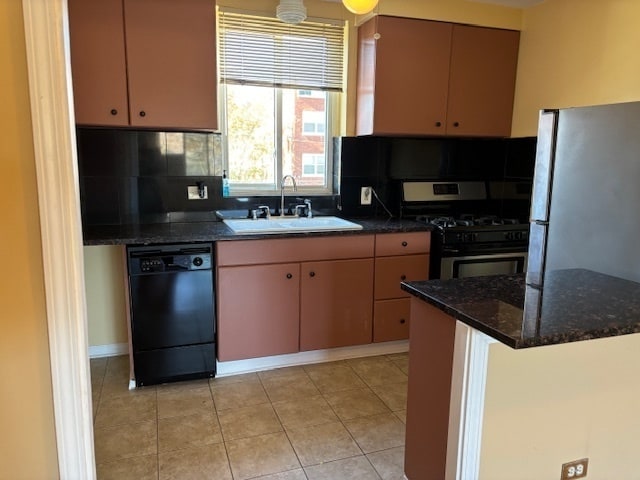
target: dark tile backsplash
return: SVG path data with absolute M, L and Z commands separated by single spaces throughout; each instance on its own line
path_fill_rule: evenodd
M 83 224 L 89 225 L 182 222 L 215 220 L 215 210 L 250 210 L 261 204 L 269 205 L 274 212 L 280 201 L 279 197 L 240 197 L 223 198 L 221 193 L 222 165 L 220 135 L 215 133 L 138 131 L 118 129 L 78 128 L 77 133 L 81 204 Z M 318 213 L 333 214 L 337 212 L 337 195 L 331 196 L 311 196 L 313 211 Z M 208 189 L 208 199 L 189 200 L 187 196 L 187 186 L 194 186 L 201 181 Z M 286 205 L 299 204 L 302 200 L 287 192 Z
M 334 168 L 341 173 L 337 191 L 340 195 L 344 214 L 352 216 L 387 215 L 375 199 L 372 206 L 360 206 L 360 189 L 364 186 L 373 186 L 379 197 L 395 216 L 401 213 L 401 183 L 406 180 L 439 181 L 453 180 L 462 181 L 487 181 L 520 180 L 531 182 L 535 157 L 536 138 L 500 139 L 354 137 L 353 137 L 334 138 Z
M 120 129 L 77 128 L 81 202 L 83 223 L 87 225 L 183 222 L 213 220 L 216 210 L 250 210 L 260 204 L 268 204 L 274 213 L 280 197 L 221 197 L 222 161 L 220 135 L 216 133 L 139 131 Z M 507 139 L 396 138 L 379 137 L 342 137 L 334 139 L 334 195 L 311 197 L 314 212 L 321 214 L 341 214 L 347 216 L 387 216 L 375 198 L 371 206 L 360 206 L 360 188 L 371 185 L 380 198 L 394 214 L 399 214 L 401 201 L 401 181 L 406 180 L 473 180 L 532 179 L 536 138 Z M 208 200 L 187 200 L 187 187 L 201 182 L 208 188 Z M 300 203 L 290 192 L 287 196 L 287 204 Z
M 116 129 L 78 128 L 77 135 L 82 214 L 84 224 L 118 224 L 170 222 L 174 212 L 213 212 L 218 206 L 222 169 L 219 135 L 213 133 L 140 131 Z M 208 188 L 208 200 L 187 200 L 187 186 L 195 184 L 202 181 Z

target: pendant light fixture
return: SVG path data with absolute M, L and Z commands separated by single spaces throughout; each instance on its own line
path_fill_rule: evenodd
M 276 14 L 277 18 L 286 23 L 293 24 L 299 23 L 305 20 L 307 16 L 307 11 L 302 0 L 281 0 L 279 5 L 277 7 Z
M 375 8 L 378 3 L 378 0 L 342 0 L 342 2 L 346 8 L 350 11 L 355 14 L 361 15 L 366 14 L 370 12 Z

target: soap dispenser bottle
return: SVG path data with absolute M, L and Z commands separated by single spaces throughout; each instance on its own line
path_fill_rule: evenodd
M 222 196 L 224 197 L 228 197 L 229 195 L 229 180 L 226 173 L 226 170 L 223 170 L 222 183 Z

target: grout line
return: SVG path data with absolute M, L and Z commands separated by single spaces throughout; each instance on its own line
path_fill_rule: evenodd
M 297 460 L 300 467 L 303 471 L 305 478 L 307 478 L 306 473 L 303 466 L 298 454 L 290 438 L 282 420 L 282 419 L 273 405 L 273 401 L 263 381 L 262 377 L 258 374 L 258 378 L 263 389 L 269 401 L 269 404 L 274 412 L 278 421 L 287 440 Z M 302 370 L 312 383 L 315 386 L 304 369 L 304 367 Z
M 157 480 L 159 480 L 160 474 L 160 465 L 159 461 L 160 451 L 159 438 L 160 434 L 159 429 L 159 414 L 158 395 L 158 391 L 157 386 L 154 390 L 155 399 L 156 419 L 156 468 Z
M 213 393 L 213 387 L 210 379 L 208 382 L 209 389 L 212 399 L 214 412 L 222 440 L 222 444 L 225 451 L 225 456 L 227 460 L 227 464 L 232 480 L 235 478 L 230 459 L 227 443 L 222 427 L 219 417 L 219 413 Z

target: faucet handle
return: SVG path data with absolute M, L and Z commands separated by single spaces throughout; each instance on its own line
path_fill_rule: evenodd
M 306 205 L 307 209 L 307 218 L 312 218 L 313 214 L 312 216 L 311 201 L 308 199 L 304 199 L 303 203 Z
M 256 210 L 256 213 L 264 212 L 265 214 L 266 219 L 270 219 L 271 216 L 270 211 L 270 207 L 263 205 L 259 206 L 258 206 Z
M 295 216 L 301 216 L 301 212 L 302 212 L 309 207 L 305 204 L 298 204 L 300 205 L 296 205 L 293 212 Z

